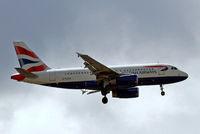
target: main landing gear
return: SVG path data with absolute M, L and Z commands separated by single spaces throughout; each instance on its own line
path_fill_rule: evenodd
M 165 94 L 164 89 L 161 83 L 160 87 L 161 91 L 161 95 L 164 96 Z

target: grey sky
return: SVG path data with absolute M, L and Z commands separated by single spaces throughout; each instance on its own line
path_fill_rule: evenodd
M 161 133 L 165 134 L 172 133 L 199 133 L 200 107 L 199 87 L 198 83 L 200 80 L 199 71 L 200 65 L 199 61 L 200 55 L 200 2 L 196 0 L 170 0 L 166 1 L 162 0 L 86 0 L 33 0 L 0 0 L 0 37 L 1 41 L 0 50 L 1 71 L 0 106 L 0 133 L 5 134 L 42 134 L 46 133 L 51 134 L 57 133 L 61 134 L 92 133 L 114 133 L 118 134 L 123 133 L 138 133 L 145 134 L 154 133 L 156 134 Z M 140 87 L 140 97 L 136 99 L 114 99 L 109 95 L 109 102 L 106 106 L 101 103 L 102 96 L 98 94 L 87 96 L 83 96 L 80 91 L 66 90 L 22 83 L 10 80 L 10 75 L 15 72 L 14 67 L 19 66 L 12 43 L 14 41 L 22 41 L 27 43 L 31 49 L 35 51 L 45 63 L 54 68 L 71 67 L 81 67 L 83 62 L 75 53 L 76 51 L 88 54 L 106 65 L 133 64 L 162 62 L 174 65 L 185 71 L 189 74 L 189 78 L 185 81 L 180 83 L 164 86 L 166 93 L 166 97 L 161 97 L 159 86 Z

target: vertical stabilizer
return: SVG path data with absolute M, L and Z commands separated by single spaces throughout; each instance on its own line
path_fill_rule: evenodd
M 28 47 L 24 42 L 15 42 L 13 43 L 15 48 L 19 63 L 21 67 L 22 68 L 28 71 L 29 72 L 35 72 L 44 71 L 50 69 L 34 52 L 29 48 Z

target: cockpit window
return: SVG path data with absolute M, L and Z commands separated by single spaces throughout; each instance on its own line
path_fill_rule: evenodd
M 172 70 L 179 70 L 175 67 L 171 67 Z

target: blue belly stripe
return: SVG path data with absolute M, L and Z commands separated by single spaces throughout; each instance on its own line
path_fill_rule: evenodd
M 90 89 L 97 90 L 102 88 L 98 86 L 96 81 L 80 81 L 78 82 L 68 82 L 52 83 L 42 84 L 42 85 L 54 87 L 66 88 L 73 89 Z M 155 77 L 143 78 L 139 78 L 138 80 L 138 84 L 139 86 L 146 85 L 151 85 L 166 84 L 178 82 L 186 79 L 186 77 L 178 77 L 180 76 L 175 77 L 171 76 L 172 77 Z
M 186 79 L 188 77 L 174 76 L 176 77 L 172 76 L 167 76 L 169 77 L 157 77 L 143 78 L 139 78 L 138 81 L 138 85 L 153 85 L 164 84 L 168 84 L 182 81 Z
M 97 83 L 96 81 L 82 81 L 78 82 L 67 82 L 53 83 L 43 84 L 43 85 L 55 87 L 65 88 L 76 89 L 96 89 L 98 88 Z

